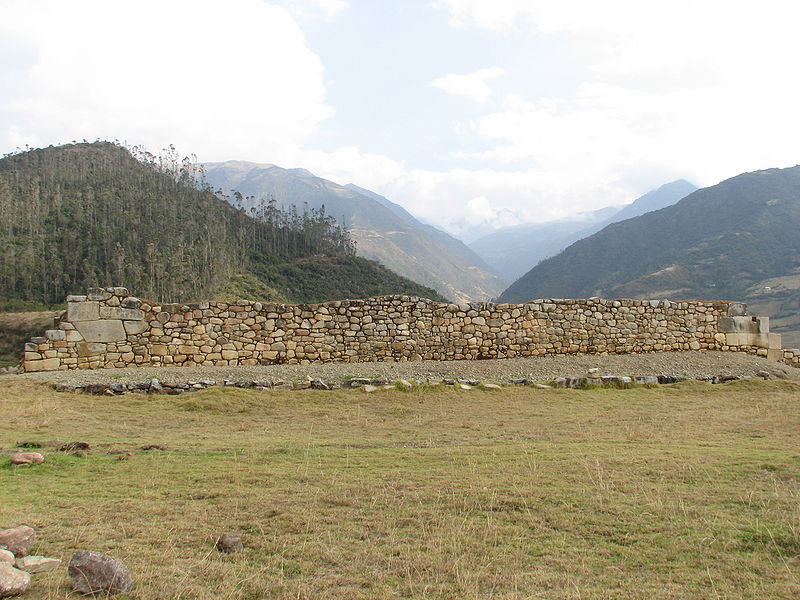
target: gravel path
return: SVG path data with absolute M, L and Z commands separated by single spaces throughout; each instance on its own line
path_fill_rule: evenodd
M 11 378 L 49 381 L 75 386 L 99 383 L 134 383 L 156 378 L 167 383 L 179 383 L 191 380 L 211 379 L 219 381 L 230 379 L 238 381 L 255 380 L 300 380 L 309 377 L 332 381 L 340 381 L 347 377 L 385 377 L 391 380 L 433 377 L 473 378 L 489 382 L 503 383 L 514 377 L 524 377 L 538 381 L 549 381 L 561 376 L 583 376 L 589 368 L 598 367 L 601 375 L 673 375 L 691 378 L 721 375 L 754 376 L 760 371 L 767 371 L 775 378 L 800 380 L 800 370 L 792 367 L 750 355 L 730 352 L 671 352 L 661 353 L 597 356 L 599 355 L 568 355 L 481 361 L 428 361 L 393 363 L 386 362 L 256 366 L 204 367 L 119 368 L 115 369 L 60 371 L 3 376 Z

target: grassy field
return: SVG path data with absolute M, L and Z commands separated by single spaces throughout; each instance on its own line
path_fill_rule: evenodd
M 715 386 L 696 382 L 634 390 L 543 390 L 512 388 L 501 391 L 416 390 L 409 392 L 265 392 L 218 388 L 181 396 L 96 397 L 53 392 L 46 386 L 0 379 L 0 449 L 7 452 L 21 442 L 87 441 L 93 450 L 82 458 L 46 449 L 44 465 L 14 469 L 0 456 L 0 528 L 27 522 L 39 531 L 34 553 L 68 558 L 75 549 L 96 549 L 126 561 L 135 576 L 137 599 L 258 599 L 465 598 L 630 599 L 799 598 L 800 587 L 800 383 L 744 381 Z M 25 598 L 71 598 L 65 569 L 37 576 Z M 241 531 L 246 550 L 226 556 L 214 550 L 215 537 L 224 531 Z M 151 443 L 166 446 L 166 451 L 140 450 Z

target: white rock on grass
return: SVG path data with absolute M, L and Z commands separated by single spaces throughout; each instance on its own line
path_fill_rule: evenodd
M 28 556 L 17 559 L 15 564 L 16 568 L 27 572 L 31 574 L 48 572 L 57 568 L 60 566 L 62 561 L 59 559 L 40 556 Z
M 29 573 L 14 568 L 11 564 L 4 562 L 0 562 L 0 598 L 4 598 L 19 595 L 25 592 L 30 584 L 31 576 Z

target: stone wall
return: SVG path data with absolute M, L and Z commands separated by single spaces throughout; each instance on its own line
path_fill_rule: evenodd
M 33 338 L 25 347 L 23 366 L 25 371 L 84 369 L 138 365 L 199 365 L 214 366 L 288 363 L 435 360 L 469 360 L 579 353 L 598 354 L 694 350 L 741 351 L 795 364 L 800 354 L 786 354 L 780 344 L 780 335 L 769 333 L 768 318 L 747 316 L 743 304 L 714 301 L 617 300 L 595 298 L 578 300 L 546 299 L 516 305 L 486 303 L 446 304 L 409 296 L 390 296 L 303 305 L 277 304 L 245 301 L 186 304 L 164 304 L 131 297 L 125 288 L 93 288 L 84 296 L 67 297 L 68 310 L 42 338 Z

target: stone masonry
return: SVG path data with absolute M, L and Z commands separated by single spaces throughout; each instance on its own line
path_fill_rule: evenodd
M 431 360 L 473 360 L 577 353 L 600 354 L 695 350 L 714 350 L 746 352 L 797 366 L 800 361 L 800 350 L 782 350 L 779 334 L 769 333 L 768 318 L 748 316 L 744 304 L 719 301 L 692 301 L 584 299 L 547 299 L 518 304 L 473 303 L 447 304 L 410 296 L 389 296 L 298 305 L 246 301 L 167 304 L 137 299 L 124 288 L 91 288 L 85 296 L 68 296 L 68 308 L 50 331 L 26 344 L 22 366 L 26 372 L 114 367 L 176 365 L 224 366 L 293 363 Z

